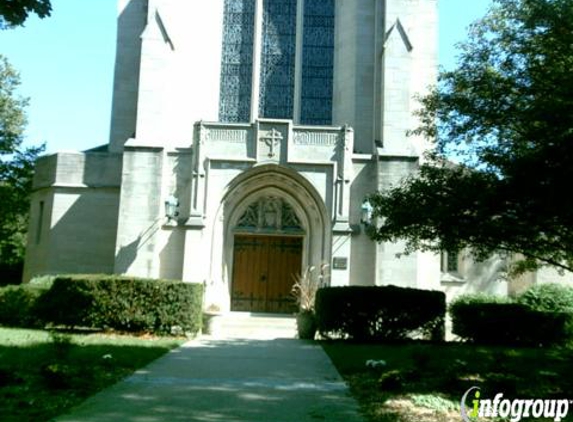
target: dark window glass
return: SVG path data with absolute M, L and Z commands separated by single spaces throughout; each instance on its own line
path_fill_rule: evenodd
M 304 18 L 301 97 L 301 123 L 313 125 L 330 125 L 332 121 L 332 96 L 333 74 L 334 28 L 334 0 L 305 0 L 304 7 Z
M 250 118 L 252 80 L 254 28 L 255 14 L 255 0 L 225 0 L 224 9 L 223 38 L 219 110 L 219 121 L 224 122 L 248 122 Z
M 458 272 L 459 268 L 458 267 L 458 255 L 459 257 L 458 251 L 454 250 L 449 250 L 446 255 L 447 259 L 447 272 Z
M 261 117 L 270 118 L 280 118 L 291 119 L 293 114 L 294 83 L 296 43 L 296 24 L 297 0 L 264 0 L 263 14 L 261 64 L 259 102 L 259 113 Z

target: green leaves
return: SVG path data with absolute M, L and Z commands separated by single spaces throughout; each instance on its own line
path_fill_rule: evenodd
M 50 0 L 6 0 L 1 2 L 0 3 L 0 28 L 4 27 L 17 26 L 22 25 L 28 17 L 30 13 L 35 13 L 41 18 L 50 16 L 52 9 Z
M 160 334 L 171 334 L 174 328 L 194 333 L 201 328 L 203 285 L 195 283 L 184 283 L 180 281 L 158 280 L 93 274 L 89 275 L 57 276 L 48 291 L 40 299 L 37 306 L 37 314 L 44 322 L 71 327 L 88 327 L 102 329 L 112 329 L 131 332 L 145 331 Z
M 553 312 L 564 312 L 573 313 L 573 287 L 554 283 L 548 283 L 546 284 L 537 284 L 532 286 L 517 298 L 517 302 L 526 306 L 531 309 L 538 311 Z
M 436 341 L 443 340 L 446 308 L 446 298 L 443 292 L 406 288 L 390 285 L 386 286 L 360 286 L 328 287 L 319 289 L 316 298 L 316 314 L 319 332 L 325 337 L 348 338 L 361 341 L 405 339 L 417 334 Z
M 571 322 L 573 322 L 573 288 L 557 284 L 535 284 L 514 300 L 506 297 L 493 296 L 481 294 L 470 294 L 459 296 L 449 305 L 449 310 L 452 320 L 454 334 L 466 339 L 481 343 L 500 344 L 522 344 L 539 345 L 564 344 L 570 341 L 573 334 Z
M 428 163 L 421 166 L 419 174 L 394 189 L 376 194 L 370 199 L 382 224 L 372 237 L 379 241 L 406 239 L 408 251 L 419 249 L 433 250 L 471 248 L 479 259 L 500 251 L 524 255 L 521 269 L 532 269 L 542 264 L 549 264 L 561 269 L 573 270 L 573 198 L 568 194 L 573 176 L 573 55 L 573 0 L 497 0 L 486 16 L 471 26 L 468 40 L 460 46 L 458 69 L 440 73 L 438 86 L 420 100 L 423 108 L 418 113 L 421 124 L 413 133 L 435 140 L 435 149 L 428 153 Z M 457 165 L 447 162 L 450 157 L 461 163 Z
M 0 154 L 11 153 L 21 142 L 26 122 L 26 118 L 24 112 L 24 108 L 28 105 L 28 100 L 17 95 L 16 91 L 20 84 L 19 74 L 16 71 L 10 64 L 5 57 L 0 56 Z
M 0 267 L 15 266 L 21 263 L 24 257 L 26 231 L 29 208 L 29 196 L 31 191 L 34 163 L 39 154 L 44 150 L 44 146 L 23 148 L 22 145 L 26 123 L 25 108 L 29 101 L 17 94 L 17 89 L 20 84 L 19 75 L 6 58 L 0 55 Z

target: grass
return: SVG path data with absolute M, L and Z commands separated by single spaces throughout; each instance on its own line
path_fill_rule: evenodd
M 167 338 L 139 337 L 120 335 L 90 334 L 70 334 L 37 330 L 0 328 L 0 419 L 5 422 L 27 421 L 32 422 L 39 421 L 43 422 L 63 413 L 96 392 L 113 384 L 182 343 L 182 339 Z
M 573 350 L 566 349 L 482 347 L 457 343 L 433 344 L 411 343 L 380 345 L 364 345 L 339 342 L 324 342 L 323 347 L 349 385 L 352 393 L 359 402 L 366 420 L 370 422 L 460 422 L 460 401 L 463 393 L 473 386 L 480 386 L 482 398 L 491 398 L 501 391 L 505 398 L 573 399 L 573 379 L 570 375 L 573 368 Z M 386 365 L 374 368 L 365 366 L 366 360 L 384 360 Z M 573 421 L 573 405 L 568 415 L 563 421 Z

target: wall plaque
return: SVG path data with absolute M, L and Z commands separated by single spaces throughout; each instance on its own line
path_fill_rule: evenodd
M 348 266 L 348 258 L 344 257 L 334 257 L 333 260 L 333 269 L 336 270 L 346 270 Z

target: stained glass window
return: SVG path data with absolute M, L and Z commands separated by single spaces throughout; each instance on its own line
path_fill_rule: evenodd
M 332 121 L 333 69 L 334 35 L 334 0 L 305 0 L 304 7 L 303 51 L 302 68 L 301 123 L 315 125 L 330 125 Z
M 253 57 L 254 23 L 255 19 L 255 0 L 225 0 L 224 9 L 223 35 L 219 111 L 219 121 L 224 122 L 250 122 Z
M 296 44 L 296 24 L 297 0 L 264 0 L 263 13 L 262 40 L 259 104 L 259 116 L 269 118 L 282 118 L 289 119 L 293 117 L 294 80 Z
M 263 0 L 260 80 L 259 101 L 259 117 L 293 119 L 295 74 L 296 44 L 297 0 Z M 332 121 L 333 52 L 334 48 L 334 0 L 304 0 L 301 102 L 301 124 L 330 125 Z M 219 119 L 223 122 L 246 122 L 250 120 L 253 62 L 254 25 L 255 21 L 255 0 L 225 0 Z

